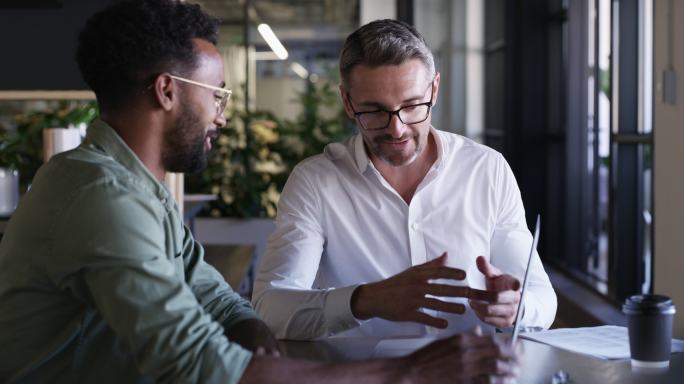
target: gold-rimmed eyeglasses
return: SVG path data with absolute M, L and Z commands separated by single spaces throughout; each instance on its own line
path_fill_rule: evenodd
M 214 91 L 214 95 L 217 114 L 222 114 L 227 106 L 227 103 L 230 98 L 232 91 L 228 89 L 222 88 L 199 82 L 189 79 L 174 75 L 169 75 L 171 78 L 179 81 L 209 89 Z

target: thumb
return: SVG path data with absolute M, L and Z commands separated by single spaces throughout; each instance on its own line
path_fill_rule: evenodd
M 501 275 L 501 271 L 497 268 L 491 265 L 488 261 L 484 256 L 478 256 L 476 260 L 477 267 L 480 272 L 485 275 L 486 278 L 494 278 Z

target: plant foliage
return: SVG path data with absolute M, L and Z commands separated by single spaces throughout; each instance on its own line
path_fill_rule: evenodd
M 289 174 L 296 164 L 308 157 L 322 152 L 325 145 L 343 138 L 351 132 L 344 122 L 345 118 L 332 83 L 326 82 L 322 84 L 308 83 L 307 90 L 297 97 L 304 110 L 294 121 L 283 120 L 268 112 L 259 111 L 253 112 L 233 111 L 228 125 L 220 131 L 209 160 L 209 165 L 202 173 L 186 176 L 186 192 L 191 193 L 209 193 L 218 195 L 218 199 L 210 204 L 208 214 L 214 217 L 274 217 L 280 194 Z

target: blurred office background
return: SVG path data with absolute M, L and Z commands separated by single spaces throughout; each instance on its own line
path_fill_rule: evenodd
M 684 307 L 684 281 L 677 273 L 684 270 L 684 252 L 678 241 L 684 234 L 684 183 L 679 165 L 684 163 L 683 107 L 680 76 L 684 73 L 684 50 L 678 48 L 684 35 L 684 3 L 666 0 L 198 0 L 200 4 L 221 21 L 220 49 L 225 58 L 227 85 L 234 90 L 229 128 L 219 145 L 213 169 L 198 176 L 186 176 L 185 192 L 215 195 L 192 220 L 197 237 L 214 248 L 244 239 L 255 244 L 247 253 L 259 258 L 281 186 L 293 164 L 333 140 L 353 132 L 353 125 L 342 116 L 337 94 L 337 59 L 345 37 L 357 27 L 378 18 L 396 18 L 412 24 L 428 39 L 442 77 L 440 101 L 433 111 L 434 127 L 461 134 L 501 151 L 517 176 L 530 225 L 538 212 L 543 220 L 540 253 L 560 297 L 557 326 L 624 324 L 619 305 L 629 295 L 651 291 L 671 296 L 677 306 Z M 0 1 L 0 34 L 2 54 L 0 66 L 0 124 L 5 131 L 20 130 L 17 115 L 78 107 L 91 98 L 72 60 L 76 34 L 86 17 L 109 1 L 60 0 Z M 268 29 L 284 47 L 285 54 L 267 42 Z M 684 316 L 677 316 L 675 336 L 684 338 Z M 228 232 L 242 233 L 234 226 L 247 222 L 248 230 L 231 239 Z

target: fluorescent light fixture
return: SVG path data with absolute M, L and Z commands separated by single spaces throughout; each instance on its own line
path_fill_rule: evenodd
M 300 77 L 303 79 L 307 79 L 309 74 L 308 70 L 300 64 L 297 62 L 293 62 L 289 65 L 293 72 L 294 72 Z
M 272 51 L 256 51 L 249 57 L 255 60 L 282 60 Z
M 259 32 L 269 46 L 279 59 L 284 60 L 288 58 L 288 52 L 268 25 L 262 22 L 257 28 Z

